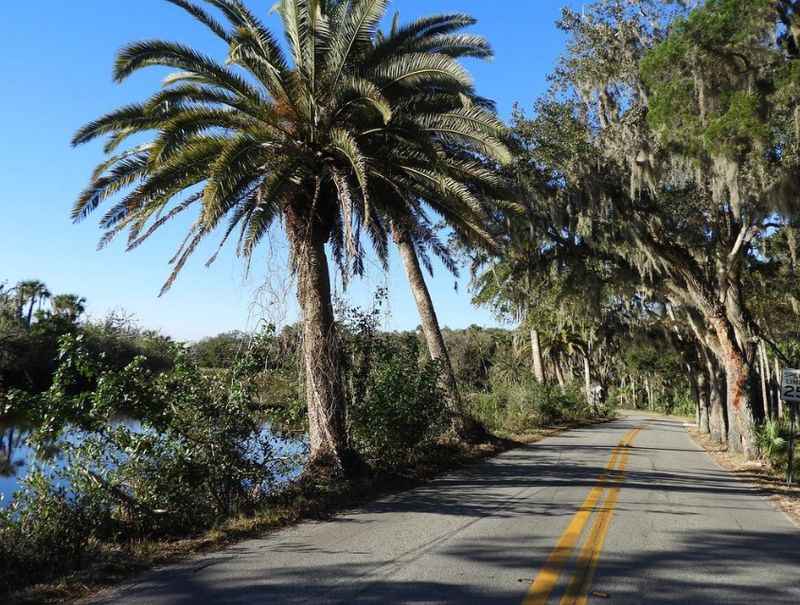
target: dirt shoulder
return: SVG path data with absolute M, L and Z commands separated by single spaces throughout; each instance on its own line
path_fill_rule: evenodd
M 191 537 L 169 540 L 149 540 L 121 545 L 98 545 L 92 560 L 84 563 L 81 569 L 55 582 L 37 585 L 9 596 L 8 604 L 86 603 L 99 591 L 125 582 L 151 568 L 176 563 L 192 555 L 217 551 L 242 540 L 259 536 L 308 520 L 323 520 L 382 497 L 414 488 L 443 474 L 522 446 L 533 444 L 545 438 L 572 429 L 613 420 L 609 418 L 568 423 L 544 428 L 524 434 L 492 439 L 485 443 L 475 444 L 444 440 L 435 444 L 421 457 L 401 469 L 390 472 L 377 472 L 358 480 L 333 484 L 306 480 L 293 484 L 274 496 L 254 515 L 230 519 L 216 528 Z
M 694 441 L 707 452 L 718 465 L 731 472 L 739 478 L 754 485 L 794 522 L 800 528 L 800 485 L 787 486 L 784 475 L 772 469 L 765 461 L 748 461 L 740 454 L 729 451 L 727 445 L 714 441 L 708 436 L 699 432 L 693 422 L 685 422 L 686 429 Z

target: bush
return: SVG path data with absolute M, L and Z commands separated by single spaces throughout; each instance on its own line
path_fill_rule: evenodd
M 490 393 L 473 394 L 471 398 L 471 413 L 483 423 L 494 431 L 520 434 L 546 426 L 587 417 L 591 415 L 591 411 L 579 391 L 570 387 L 564 388 L 539 383 L 529 376 L 525 376 L 519 382 L 510 384 L 494 380 Z
M 441 368 L 437 363 L 421 360 L 417 337 L 411 336 L 401 343 L 393 342 L 389 339 L 383 339 L 382 343 L 374 347 L 372 361 L 363 398 L 351 403 L 349 418 L 351 437 L 356 448 L 372 463 L 381 467 L 393 467 L 405 464 L 430 440 L 442 434 L 446 426 L 445 394 L 439 386 Z
M 13 502 L 5 509 L 0 508 L 0 570 L 0 593 L 32 583 L 44 581 L 60 573 L 78 568 L 91 549 L 92 537 L 95 529 L 104 522 L 104 517 L 82 500 L 68 494 L 65 488 L 56 486 L 51 478 L 39 472 L 33 472 L 25 479 Z
M 140 360 L 136 360 L 121 372 L 101 372 L 97 379 L 98 389 L 91 394 L 92 415 L 99 415 L 97 424 L 82 436 L 78 445 L 68 446 L 71 475 L 69 479 L 75 490 L 94 495 L 104 507 L 118 510 L 130 533 L 181 533 L 210 526 L 216 521 L 234 513 L 250 511 L 275 480 L 270 437 L 264 426 L 263 411 L 256 401 L 251 375 L 258 369 L 249 365 L 247 356 L 225 376 L 203 373 L 183 354 L 179 354 L 172 370 L 155 374 L 146 369 Z M 138 423 L 133 427 L 119 424 L 108 426 L 121 397 L 127 399 L 126 407 Z
M 415 333 L 383 333 L 379 331 L 381 307 L 386 298 L 386 291 L 378 290 L 373 308 L 368 311 L 342 306 L 338 309 L 343 338 L 343 357 L 348 404 L 348 432 L 354 446 L 371 465 L 383 468 L 402 466 L 412 460 L 424 445 L 442 434 L 446 427 L 445 392 L 440 388 L 441 368 L 439 364 L 431 361 Z
M 785 473 L 788 465 L 788 445 L 791 432 L 791 428 L 787 419 L 780 420 L 768 420 L 762 425 L 757 427 L 756 432 L 756 444 L 763 458 L 775 469 Z
M 232 331 L 205 338 L 193 344 L 190 349 L 192 357 L 201 368 L 230 368 L 235 364 L 236 360 L 247 348 L 249 337 L 244 333 L 237 331 Z
M 171 369 L 155 374 L 140 357 L 119 371 L 88 351 L 81 337 L 70 336 L 63 338 L 59 366 L 50 389 L 38 400 L 40 423 L 31 440 L 41 453 L 57 447 L 62 450 L 67 464 L 52 465 L 48 475 L 32 473 L 0 519 L 0 559 L 6 584 L 21 586 L 32 578 L 42 581 L 42 569 L 58 574 L 78 566 L 90 542 L 123 542 L 145 537 L 181 535 L 206 529 L 231 516 L 253 512 L 273 488 L 278 477 L 293 471 L 299 460 L 279 460 L 274 456 L 271 433 L 264 426 L 264 410 L 256 400 L 254 375 L 264 367 L 246 356 L 224 375 L 204 373 L 180 350 Z M 132 418 L 124 423 L 115 419 L 118 410 L 125 409 Z M 80 386 L 89 384 L 93 390 L 85 393 Z
M 46 393 L 52 389 L 57 372 L 70 371 L 75 379 L 70 386 L 71 394 L 77 392 L 88 393 L 97 388 L 94 379 L 75 365 L 81 361 L 76 357 L 71 358 L 72 368 L 66 368 L 61 348 L 65 342 L 80 342 L 84 360 L 95 360 L 108 370 L 122 371 L 136 359 L 150 371 L 156 373 L 168 370 L 173 364 L 180 348 L 168 338 L 153 331 L 141 330 L 127 317 L 119 313 L 112 313 L 104 322 L 79 324 L 56 315 L 41 314 L 36 322 L 29 327 L 13 322 L 0 322 L 0 420 L 25 425 L 53 424 L 55 417 L 72 423 L 76 418 L 63 418 L 48 407 L 55 399 Z M 56 402 L 56 409 L 64 411 L 61 402 Z M 124 399 L 120 399 L 121 413 Z M 81 410 L 72 410 L 81 415 Z

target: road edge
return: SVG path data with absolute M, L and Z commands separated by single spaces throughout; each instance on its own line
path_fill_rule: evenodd
M 691 440 L 717 467 L 731 475 L 736 481 L 748 485 L 762 497 L 769 501 L 773 508 L 784 515 L 800 533 L 800 485 L 789 488 L 762 466 L 755 466 L 742 460 L 738 460 L 721 445 L 712 442 L 698 431 L 693 423 L 682 421 L 682 424 Z M 791 496 L 785 495 L 787 491 L 792 492 Z

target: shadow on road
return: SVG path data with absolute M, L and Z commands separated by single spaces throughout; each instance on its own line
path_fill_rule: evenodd
M 392 576 L 398 569 L 391 564 L 323 565 L 315 567 L 311 577 L 307 568 L 272 569 L 263 575 L 255 571 L 215 577 L 213 565 L 204 567 L 202 576 L 190 570 L 170 575 L 170 587 L 162 585 L 151 592 L 145 584 L 142 602 L 181 604 L 222 603 L 234 604 L 267 603 L 298 605 L 302 603 L 378 604 L 399 603 L 440 603 L 518 605 L 536 570 L 537 561 L 542 561 L 549 553 L 542 549 L 528 549 L 525 554 L 509 554 L 506 544 L 489 543 L 446 549 L 442 553 L 456 567 L 466 562 L 479 563 L 487 570 L 515 570 L 514 577 L 503 585 L 477 587 L 468 582 L 438 581 L 415 581 Z M 797 537 L 755 532 L 718 532 L 698 531 L 684 537 L 679 548 L 668 552 L 632 551 L 622 556 L 604 556 L 594 584 L 609 595 L 607 603 L 688 604 L 696 605 L 723 604 L 797 604 L 797 575 L 789 572 L 783 579 L 765 584 L 753 580 L 752 566 L 786 566 L 790 561 L 798 562 Z M 233 550 L 219 561 L 220 565 L 234 557 L 252 558 L 252 553 Z M 505 541 L 528 542 L 531 536 L 521 533 L 516 536 L 507 536 Z M 693 575 L 686 579 L 686 569 L 693 569 Z M 653 587 L 642 593 L 642 585 Z
M 370 504 L 351 515 L 334 520 L 360 532 L 370 532 L 374 523 L 384 527 L 388 519 L 443 515 L 452 521 L 445 531 L 432 526 L 429 537 L 386 559 L 372 558 L 370 549 L 348 547 L 347 528 L 340 540 L 317 546 L 304 534 L 244 543 L 195 563 L 154 573 L 123 595 L 126 603 L 163 603 L 200 605 L 204 603 L 338 603 L 347 604 L 420 603 L 517 604 L 554 544 L 552 535 L 545 537 L 536 534 L 550 519 L 572 517 L 590 488 L 596 486 L 608 460 L 610 446 L 593 444 L 591 426 L 528 448 L 521 448 L 413 490 Z M 800 603 L 796 575 L 800 567 L 800 534 L 792 531 L 728 529 L 731 524 L 709 522 L 733 514 L 764 515 L 764 503 L 753 488 L 707 462 L 692 469 L 663 466 L 659 471 L 651 461 L 656 456 L 669 462 L 676 456 L 697 457 L 680 424 L 647 418 L 649 429 L 676 434 L 669 447 L 633 446 L 621 498 L 614 518 L 619 532 L 628 512 L 642 519 L 662 519 L 660 532 L 639 529 L 627 549 L 610 549 L 601 559 L 594 584 L 610 596 L 604 603 L 748 603 Z M 503 531 L 486 531 L 475 539 L 468 531 L 485 519 L 505 523 Z M 627 419 L 613 424 L 624 431 L 635 425 Z M 687 520 L 708 514 L 692 527 Z M 566 519 L 553 523 L 563 528 Z

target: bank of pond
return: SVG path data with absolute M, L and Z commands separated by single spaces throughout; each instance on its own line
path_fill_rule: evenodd
M 0 507 L 7 508 L 13 504 L 15 493 L 22 487 L 29 474 L 36 473 L 48 478 L 55 488 L 63 488 L 69 493 L 69 482 L 66 478 L 74 469 L 68 468 L 72 453 L 86 443 L 88 438 L 93 438 L 90 433 L 76 428 L 68 429 L 54 442 L 40 445 L 32 442 L 33 433 L 30 427 L 11 425 L 0 427 Z M 264 424 L 257 435 L 253 435 L 253 443 L 267 443 L 270 459 L 265 459 L 263 449 L 259 458 L 253 449 L 254 461 L 273 470 L 268 479 L 260 488 L 266 493 L 278 489 L 301 474 L 308 447 L 305 439 L 278 435 L 271 428 L 269 424 Z M 139 421 L 120 417 L 109 424 L 108 431 L 120 429 L 138 435 L 144 435 L 148 432 Z M 118 470 L 117 465 L 108 457 L 103 471 Z M 123 458 L 131 459 L 123 454 Z

